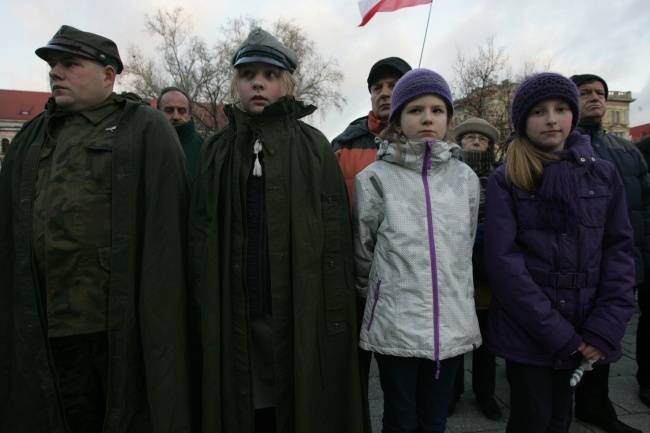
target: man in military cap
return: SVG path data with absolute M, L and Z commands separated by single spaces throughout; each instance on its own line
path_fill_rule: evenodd
M 163 88 L 157 101 L 157 106 L 158 110 L 162 111 L 166 118 L 173 126 L 177 133 L 187 160 L 190 173 L 194 177 L 204 138 L 197 134 L 194 120 L 192 116 L 192 101 L 190 97 L 186 92 L 175 86 Z
M 0 311 L 0 432 L 190 432 L 184 272 L 185 233 L 189 178 L 176 133 L 163 115 L 131 94 L 113 94 L 114 78 L 124 69 L 115 43 L 107 38 L 63 25 L 48 44 L 35 53 L 49 64 L 52 95 L 43 112 L 20 129 L 7 155 L 0 177 Z

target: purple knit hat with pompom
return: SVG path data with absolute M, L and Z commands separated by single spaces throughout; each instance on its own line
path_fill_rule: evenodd
M 525 133 L 527 117 L 530 111 L 535 105 L 544 100 L 552 98 L 558 98 L 566 101 L 569 105 L 573 115 L 571 130 L 575 128 L 580 118 L 580 110 L 579 95 L 577 87 L 570 79 L 556 73 L 552 73 L 547 72 L 533 75 L 523 80 L 516 90 L 512 101 L 511 110 L 511 120 L 517 136 Z
M 441 75 L 431 70 L 423 68 L 419 68 L 410 71 L 403 75 L 394 86 L 391 98 L 391 109 L 388 122 L 392 122 L 393 118 L 400 113 L 404 105 L 413 98 L 426 94 L 435 94 L 441 97 L 446 103 L 449 117 L 453 116 L 454 107 L 450 89 L 447 83 Z

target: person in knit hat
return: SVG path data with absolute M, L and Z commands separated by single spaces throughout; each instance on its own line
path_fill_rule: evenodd
M 507 151 L 505 164 L 497 168 L 488 180 L 485 214 L 485 260 L 493 291 L 488 317 L 487 347 L 496 355 L 506 359 L 506 371 L 510 389 L 510 414 L 506 432 L 567 432 L 571 419 L 573 391 L 570 381 L 573 372 L 583 359 L 609 363 L 621 358 L 621 339 L 634 309 L 633 297 L 634 275 L 633 237 L 625 206 L 625 194 L 621 180 L 612 164 L 595 157 L 589 137 L 574 130 L 580 115 L 580 98 L 575 84 L 559 73 L 542 73 L 526 78 L 516 90 L 511 107 L 514 138 Z
M 495 145 L 500 136 L 499 131 L 485 120 L 480 118 L 469 118 L 454 128 L 452 134 L 456 142 L 460 144 L 463 160 L 472 168 L 479 178 L 481 189 L 477 233 L 472 256 L 476 311 L 481 334 L 485 336 L 487 328 L 487 310 L 492 294 L 485 267 L 483 247 L 485 190 L 487 181 L 495 166 Z M 483 413 L 488 419 L 497 420 L 502 416 L 500 408 L 494 397 L 496 377 L 496 357 L 482 345 L 472 352 L 472 390 Z M 464 391 L 464 364 L 462 361 L 455 380 L 454 394 L 449 410 L 450 415 L 454 412 L 455 406 Z
M 480 189 L 478 178 L 471 168 L 459 160 L 460 147 L 451 140 L 448 131 L 453 112 L 453 103 L 449 86 L 439 74 L 427 69 L 415 69 L 405 74 L 394 86 L 388 128 L 384 130 L 376 161 L 356 176 L 354 184 L 353 221 L 357 291 L 366 301 L 360 337 L 360 348 L 375 352 L 384 394 L 383 432 L 409 431 L 444 432 L 457 369 L 463 356 L 482 343 L 474 306 L 471 256 L 477 226 Z
M 317 109 L 296 100 L 293 95 L 298 59 L 294 51 L 265 30 L 255 27 L 232 56 L 233 76 L 231 95 L 234 103 L 223 108 L 230 123 L 205 141 L 193 185 L 189 230 L 189 258 L 194 294 L 201 311 L 198 327 L 203 340 L 198 364 L 203 366 L 198 394 L 202 396 L 202 431 L 237 433 L 284 432 L 307 433 L 343 432 L 360 433 L 368 431 L 367 395 L 363 395 L 358 360 L 358 340 L 352 242 L 346 184 L 327 138 L 319 131 L 299 120 Z
M 650 287 L 650 181 L 643 156 L 629 140 L 604 131 L 602 121 L 607 109 L 608 87 L 605 79 L 593 74 L 572 75 L 571 80 L 577 85 L 580 96 L 581 115 L 577 128 L 581 132 L 589 135 L 595 156 L 613 163 L 622 179 L 626 194 L 627 212 L 633 229 L 636 271 L 635 275 L 640 314 L 637 330 L 636 361 L 638 366 L 637 379 L 640 389 L 639 394 L 642 402 L 650 407 L 650 300 L 648 295 Z M 641 431 L 621 422 L 609 397 L 609 381 L 610 363 L 595 365 L 592 371 L 584 376 L 576 390 L 575 397 L 575 416 L 581 421 L 597 425 L 608 433 L 640 433 Z

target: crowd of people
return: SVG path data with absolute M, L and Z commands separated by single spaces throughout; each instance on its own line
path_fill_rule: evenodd
M 190 94 L 178 87 L 163 88 L 154 108 L 133 94 L 112 91 L 123 66 L 116 44 L 108 38 L 65 25 L 35 54 L 48 63 L 52 95 L 44 112 L 23 126 L 4 155 L 0 182 L 0 432 L 95 433 L 99 432 L 370 433 L 368 373 L 374 355 L 384 396 L 383 433 L 443 433 L 463 390 L 464 354 L 472 353 L 472 391 L 483 414 L 493 421 L 503 417 L 495 395 L 496 356 L 504 358 L 510 395 L 506 432 L 567 432 L 574 414 L 579 419 L 615 433 L 640 432 L 618 420 L 608 394 L 609 366 L 622 356 L 621 340 L 635 308 L 635 290 L 641 312 L 637 344 L 639 398 L 650 406 L 648 288 L 650 280 L 650 182 L 643 154 L 631 143 L 602 130 L 608 92 L 606 81 L 597 75 L 534 74 L 520 82 L 511 104 L 512 133 L 505 141 L 505 161 L 495 161 L 500 132 L 483 118 L 468 118 L 453 129 L 454 103 L 447 80 L 434 70 L 412 67 L 400 57 L 386 57 L 372 65 L 367 80 L 371 109 L 368 115 L 353 121 L 331 144 L 321 132 L 300 120 L 317 109 L 293 98 L 298 55 L 267 31 L 256 27 L 231 56 L 232 76 L 226 126 L 205 140 L 195 131 Z M 576 368 L 587 370 L 575 387 Z

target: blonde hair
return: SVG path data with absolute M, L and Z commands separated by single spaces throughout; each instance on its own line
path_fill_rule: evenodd
M 282 87 L 285 91 L 285 96 L 292 96 L 298 84 L 297 79 L 285 69 L 279 67 L 280 73 L 278 78 Z M 229 95 L 233 105 L 241 109 L 242 108 L 238 90 L 237 83 L 240 77 L 240 68 L 235 68 L 232 78 L 229 90 Z
M 542 151 L 535 147 L 527 137 L 521 136 L 517 136 L 509 145 L 506 152 L 506 178 L 520 189 L 530 193 L 534 193 L 538 192 L 542 182 L 544 164 L 559 159 L 559 157 Z

